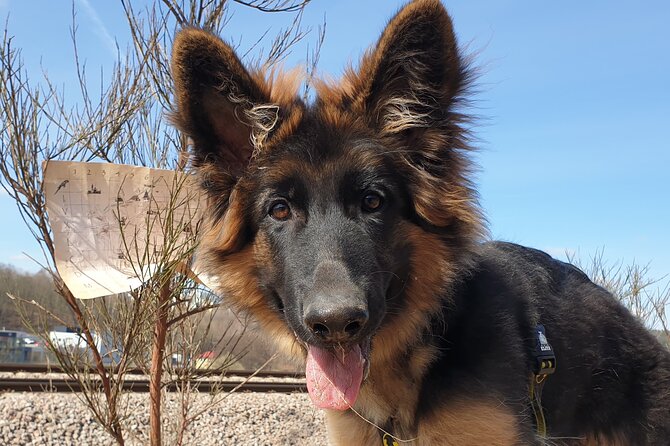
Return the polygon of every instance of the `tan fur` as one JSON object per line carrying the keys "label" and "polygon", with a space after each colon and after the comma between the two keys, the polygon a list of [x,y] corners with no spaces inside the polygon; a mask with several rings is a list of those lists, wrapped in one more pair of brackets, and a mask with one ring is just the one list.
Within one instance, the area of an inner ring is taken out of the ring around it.
{"label": "tan fur", "polygon": [[242,232],[243,219],[241,218],[242,210],[240,209],[241,203],[235,199],[236,195],[234,190],[229,199],[230,204],[223,218],[207,222],[207,230],[202,240],[202,245],[225,252],[232,251],[236,249],[239,243],[237,239]]}
{"label": "tan fur", "polygon": [[515,416],[506,409],[504,405],[468,399],[462,399],[448,403],[419,426],[417,446],[439,445],[450,446],[509,446],[520,445],[519,433],[516,428],[517,422]]}
{"label": "tan fur", "polygon": [[416,347],[408,359],[409,363],[402,362],[378,364],[371,369],[369,377],[363,385],[359,398],[354,408],[372,422],[380,425],[385,424],[388,419],[394,418],[398,425],[393,427],[398,430],[397,434],[404,432],[411,433],[415,422],[418,393],[416,384],[420,382],[426,369],[425,365],[434,357],[435,351],[430,347]]}
{"label": "tan fur", "polygon": [[277,128],[272,136],[272,142],[275,143],[284,139],[291,135],[301,121],[304,115],[304,107],[298,106],[282,109],[283,118],[282,116],[281,125]]}
{"label": "tan fur", "polygon": [[[257,70],[253,75],[256,83],[263,87],[265,93],[270,100],[268,104],[250,104],[245,110],[246,117],[252,125],[251,139],[255,150],[252,159],[263,149],[266,142],[272,134],[282,128],[282,135],[288,135],[294,130],[293,126],[302,116],[302,108],[296,105],[296,97],[303,78],[303,70],[296,68],[287,72],[276,69],[271,70],[268,75],[264,75],[265,70]],[[288,115],[284,118],[280,119],[281,114]]]}
{"label": "tan fur", "polygon": [[411,260],[411,270],[405,292],[408,307],[411,311],[398,315],[394,315],[389,318],[389,322],[381,327],[374,341],[372,362],[385,365],[396,360],[396,355],[405,351],[406,346],[413,345],[429,322],[429,316],[438,312],[441,308],[444,302],[435,296],[443,294],[445,284],[450,282],[457,272],[453,269],[457,264],[451,253],[438,236],[426,232],[411,224],[405,223],[398,232],[397,237],[409,241],[413,249],[413,254]]}
{"label": "tan fur", "polygon": [[[217,258],[216,249],[203,252],[204,258],[200,261],[210,264],[206,269],[213,275],[217,277],[218,285],[217,291],[226,296],[230,296],[229,304],[235,308],[255,317],[285,354],[294,358],[299,362],[304,358],[304,350],[295,340],[294,335],[288,329],[284,321],[279,318],[278,314],[269,307],[258,286],[256,279],[258,265],[264,263],[268,255],[266,242],[262,237],[258,237],[254,243],[235,253],[226,255],[224,259]],[[212,246],[224,246],[228,239],[225,235],[226,231],[220,226],[214,226],[204,237],[203,243]]]}
{"label": "tan fur", "polygon": [[329,444],[336,446],[358,446],[381,445],[380,435],[377,429],[373,426],[365,422],[359,417],[351,411],[344,412],[332,411],[325,411],[328,437]]}
{"label": "tan fur", "polygon": [[[411,446],[478,446],[482,445],[493,446],[522,446],[516,426],[516,418],[503,405],[463,398],[446,403],[440,410],[420,422],[415,430],[400,429],[393,432],[394,436],[404,441],[400,444]],[[327,411],[326,416],[330,444],[345,446],[364,446],[381,444],[381,431],[351,411],[341,412]]]}

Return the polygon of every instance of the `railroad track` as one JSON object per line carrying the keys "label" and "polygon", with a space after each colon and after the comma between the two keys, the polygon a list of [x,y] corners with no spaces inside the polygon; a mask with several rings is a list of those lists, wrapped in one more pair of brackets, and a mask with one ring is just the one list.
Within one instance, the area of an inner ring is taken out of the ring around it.
{"label": "railroad track", "polygon": [[[238,392],[270,392],[283,393],[306,392],[306,386],[304,380],[304,375],[292,372],[275,372],[229,371],[223,379],[219,377],[212,378],[212,373],[206,370],[199,370],[192,373],[195,378],[187,381],[174,380],[163,385],[168,392],[176,392],[187,385],[201,393],[222,392],[228,392],[234,390]],[[25,377],[0,377],[0,391],[29,392],[82,392],[82,385],[78,381],[65,377],[48,377],[39,375],[49,373],[64,374],[61,367],[30,364],[0,364],[0,373],[10,373],[25,372],[35,376]],[[123,390],[129,392],[149,392],[149,380],[136,377],[129,377],[123,384]],[[98,379],[91,378],[85,386],[102,388]],[[130,370],[127,375],[146,375],[143,370]],[[277,381],[278,378],[285,381]]]}
{"label": "railroad track", "polygon": [[[14,373],[18,372],[37,373],[66,373],[60,366],[56,365],[21,363],[0,363],[0,373]],[[304,378],[304,374],[295,372],[263,371],[232,370],[227,371],[227,376],[233,376],[248,377],[252,375],[259,378],[295,378],[300,379]],[[212,372],[205,369],[191,371],[194,376],[211,376]],[[146,375],[145,371],[140,369],[131,369],[126,371],[126,374],[135,375]],[[181,370],[175,367],[174,373],[179,374]],[[90,368],[89,373],[96,373],[95,368]],[[108,367],[108,371],[115,371],[114,367]]]}
{"label": "railroad track", "polygon": [[[298,381],[290,382],[266,381],[222,380],[194,380],[187,382],[172,382],[164,384],[164,388],[170,392],[175,392],[187,385],[201,393],[224,392],[229,392],[233,390],[237,392],[257,392],[264,393],[268,392],[283,393],[305,392],[305,382]],[[0,378],[0,391],[29,392],[82,392],[82,387],[79,382],[71,379],[25,378]],[[128,380],[123,383],[123,390],[130,392],[149,392],[149,380]],[[103,389],[98,380],[92,380],[86,385],[97,387],[101,390]]]}

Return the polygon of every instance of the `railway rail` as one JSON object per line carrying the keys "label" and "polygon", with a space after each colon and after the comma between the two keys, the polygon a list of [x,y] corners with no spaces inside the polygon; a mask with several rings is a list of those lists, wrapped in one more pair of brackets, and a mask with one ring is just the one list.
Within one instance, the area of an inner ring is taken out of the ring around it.
{"label": "railway rail", "polygon": [[[199,370],[194,373],[194,379],[186,380],[173,380],[164,384],[164,388],[170,392],[175,392],[187,386],[202,393],[221,392],[256,392],[263,393],[268,392],[283,393],[306,392],[306,387],[303,374],[291,372],[272,372],[228,371],[224,377],[211,378],[212,372],[205,370]],[[1,364],[0,372],[6,375],[0,377],[0,392],[6,391],[21,392],[82,392],[82,385],[79,381],[64,377],[38,376],[50,373],[60,374],[64,373],[61,367],[29,364]],[[149,392],[149,379],[133,376],[125,380],[123,384],[123,390],[130,392]],[[101,387],[99,380],[92,377],[84,385],[88,387]],[[21,372],[29,373],[30,377],[5,376],[9,373],[15,374]],[[128,374],[135,375],[146,375],[142,370],[133,370]]]}
{"label": "railway rail", "polygon": [[[13,373],[17,372],[40,373],[66,373],[60,366],[56,365],[21,363],[0,363],[0,373],[6,372]],[[257,377],[288,378],[304,378],[304,374],[296,372],[266,371],[257,371],[235,370],[232,369],[227,371],[226,375],[231,376],[237,376],[248,377],[253,375]],[[206,369],[200,369],[193,372],[196,376],[209,376],[213,373]],[[131,369],[126,372],[127,374],[142,375],[146,374],[144,370],[138,369]],[[180,374],[180,368],[175,368],[175,373]],[[107,370],[114,371],[114,367],[109,367]],[[96,373],[92,367],[89,372]]]}

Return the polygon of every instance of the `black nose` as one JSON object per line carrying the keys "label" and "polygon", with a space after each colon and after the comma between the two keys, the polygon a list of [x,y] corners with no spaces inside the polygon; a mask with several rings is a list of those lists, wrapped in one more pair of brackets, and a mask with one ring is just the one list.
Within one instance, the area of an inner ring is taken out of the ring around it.
{"label": "black nose", "polygon": [[313,334],[325,341],[330,342],[344,342],[352,340],[361,332],[368,320],[369,316],[367,309],[359,306],[316,305],[312,305],[305,310],[304,321]]}

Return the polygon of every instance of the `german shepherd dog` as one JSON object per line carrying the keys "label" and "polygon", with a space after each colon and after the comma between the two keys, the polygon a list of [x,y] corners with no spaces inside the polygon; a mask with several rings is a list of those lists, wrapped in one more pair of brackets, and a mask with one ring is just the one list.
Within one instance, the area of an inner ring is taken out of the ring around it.
{"label": "german shepherd dog", "polygon": [[[592,283],[580,270],[533,249],[502,242],[485,242],[486,232],[471,176],[468,118],[462,110],[473,72],[457,47],[450,17],[438,0],[415,0],[399,11],[355,70],[349,70],[338,83],[319,82],[316,99],[308,103],[299,97],[300,76],[275,72],[268,75],[245,68],[229,45],[202,29],[185,29],[175,38],[172,65],[177,102],[172,121],[193,141],[193,164],[208,199],[208,228],[202,242],[204,264],[218,279],[219,290],[228,302],[254,316],[274,339],[306,367],[307,388],[314,404],[325,410],[330,444],[348,445],[409,444],[424,445],[670,445],[670,353],[609,293]],[[536,367],[538,345],[554,353],[556,369],[544,382],[541,400]]]}

